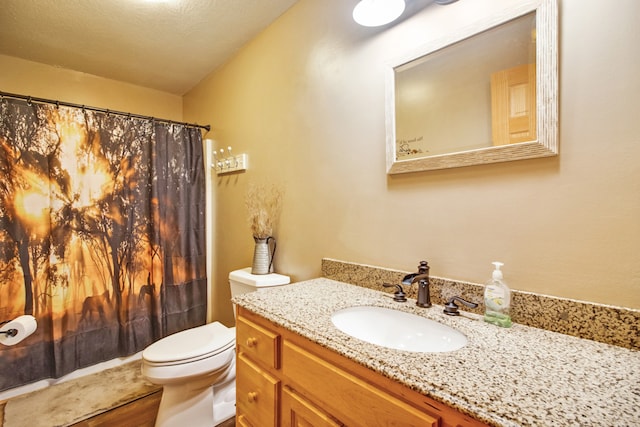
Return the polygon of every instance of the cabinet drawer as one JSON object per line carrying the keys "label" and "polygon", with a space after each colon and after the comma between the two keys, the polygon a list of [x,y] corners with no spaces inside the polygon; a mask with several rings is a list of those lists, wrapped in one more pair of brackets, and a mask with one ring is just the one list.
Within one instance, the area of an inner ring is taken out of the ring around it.
{"label": "cabinet drawer", "polygon": [[279,396],[280,381],[250,361],[243,353],[239,353],[237,357],[236,382],[236,404],[238,419],[242,420],[245,425],[264,426],[278,426],[278,408],[280,403]]}
{"label": "cabinet drawer", "polygon": [[249,356],[252,360],[263,364],[267,367],[276,369],[280,369],[280,359],[279,355],[280,341],[280,335],[269,330],[243,317],[238,317],[236,324],[237,344],[239,348],[239,353],[242,352]]}
{"label": "cabinet drawer", "polygon": [[339,419],[347,425],[386,426],[391,425],[409,427],[413,426],[430,427],[440,427],[439,417],[434,417],[395,397],[390,395],[367,382],[335,366],[290,342],[284,341],[282,358],[283,374],[289,384],[297,390],[311,396],[315,404]]}

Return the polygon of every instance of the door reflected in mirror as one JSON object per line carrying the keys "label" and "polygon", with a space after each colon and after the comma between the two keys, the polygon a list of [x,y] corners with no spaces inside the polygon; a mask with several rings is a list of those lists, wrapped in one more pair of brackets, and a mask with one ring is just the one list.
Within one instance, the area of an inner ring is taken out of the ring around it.
{"label": "door reflected in mirror", "polygon": [[557,155],[557,9],[554,0],[542,0],[537,2],[527,2],[532,6],[524,12],[521,4],[511,12],[507,11],[500,22],[481,22],[472,30],[466,29],[444,41],[436,41],[424,47],[422,52],[414,52],[390,65],[387,80],[387,170],[390,174]]}

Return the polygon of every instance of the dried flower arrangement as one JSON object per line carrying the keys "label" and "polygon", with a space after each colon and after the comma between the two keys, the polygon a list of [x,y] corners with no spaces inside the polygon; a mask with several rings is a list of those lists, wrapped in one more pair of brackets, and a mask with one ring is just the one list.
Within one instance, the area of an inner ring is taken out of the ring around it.
{"label": "dried flower arrangement", "polygon": [[273,234],[273,230],[280,214],[283,194],[282,190],[275,185],[257,184],[250,184],[246,194],[245,202],[248,212],[248,221],[254,237],[261,238],[271,237]]}

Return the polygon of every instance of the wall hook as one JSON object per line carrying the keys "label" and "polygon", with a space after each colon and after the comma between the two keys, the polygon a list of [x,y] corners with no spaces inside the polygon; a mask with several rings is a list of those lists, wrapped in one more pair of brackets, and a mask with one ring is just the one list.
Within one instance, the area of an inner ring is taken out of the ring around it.
{"label": "wall hook", "polygon": [[234,155],[231,146],[228,146],[226,156],[224,147],[218,150],[214,149],[213,151],[214,163],[210,166],[215,169],[217,174],[219,175],[228,173],[245,171],[247,168],[247,154]]}

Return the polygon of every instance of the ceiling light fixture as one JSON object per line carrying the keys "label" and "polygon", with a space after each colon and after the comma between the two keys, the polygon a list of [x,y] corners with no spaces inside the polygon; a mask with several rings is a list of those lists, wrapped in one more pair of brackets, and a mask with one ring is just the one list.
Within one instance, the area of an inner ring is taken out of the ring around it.
{"label": "ceiling light fixture", "polygon": [[355,22],[363,26],[372,27],[381,26],[390,23],[399,17],[403,12],[405,8],[405,0],[361,0],[355,7],[353,11],[353,18]]}

